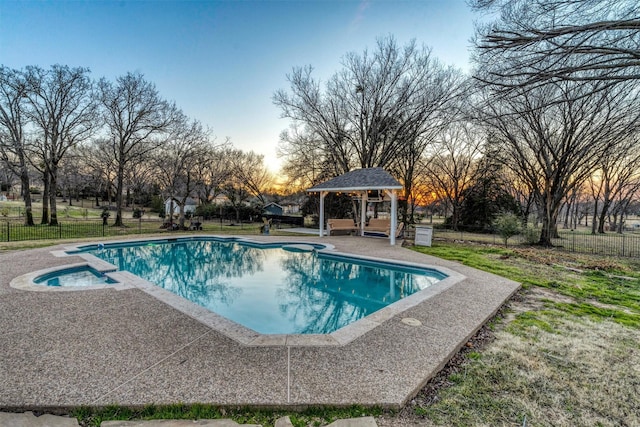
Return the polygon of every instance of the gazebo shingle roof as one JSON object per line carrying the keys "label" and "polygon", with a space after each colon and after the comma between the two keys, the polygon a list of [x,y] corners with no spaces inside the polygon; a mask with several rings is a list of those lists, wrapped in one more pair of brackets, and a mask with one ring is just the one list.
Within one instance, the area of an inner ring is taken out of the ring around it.
{"label": "gazebo shingle roof", "polygon": [[381,190],[385,189],[390,190],[403,188],[400,183],[381,167],[374,168],[366,168],[354,170],[312,187],[307,190],[311,192],[320,191],[333,191],[366,190]]}

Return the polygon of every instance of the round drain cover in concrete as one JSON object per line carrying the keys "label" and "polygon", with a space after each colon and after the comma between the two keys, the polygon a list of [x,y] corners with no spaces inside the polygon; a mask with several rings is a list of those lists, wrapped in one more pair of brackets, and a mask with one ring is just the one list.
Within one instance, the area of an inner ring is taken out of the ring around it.
{"label": "round drain cover in concrete", "polygon": [[401,321],[406,324],[412,326],[421,326],[422,324],[422,322],[417,319],[413,318],[403,318]]}

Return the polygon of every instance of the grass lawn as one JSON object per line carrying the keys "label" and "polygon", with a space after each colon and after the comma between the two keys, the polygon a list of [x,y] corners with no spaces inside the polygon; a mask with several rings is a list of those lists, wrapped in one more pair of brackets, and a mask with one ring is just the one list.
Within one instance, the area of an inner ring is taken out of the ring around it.
{"label": "grass lawn", "polygon": [[618,426],[640,425],[640,280],[640,260],[620,259],[569,254],[536,248],[507,250],[484,245],[439,243],[430,248],[415,248],[421,252],[457,261],[522,282],[524,290],[508,304],[501,318],[497,318],[486,332],[488,338],[476,348],[467,349],[457,365],[449,367],[425,389],[405,408],[397,414],[386,414],[379,419],[379,425],[388,426],[414,425]]}
{"label": "grass lawn", "polygon": [[[205,405],[185,405],[155,406],[138,409],[115,407],[101,409],[79,408],[73,413],[83,425],[98,426],[102,420],[166,418],[231,418],[241,423],[253,423],[272,426],[278,417],[289,414],[295,426],[321,426],[340,418],[374,415],[379,426],[399,427],[406,426],[623,426],[640,425],[640,261],[636,259],[617,259],[534,248],[504,248],[483,244],[437,242],[433,247],[412,248],[418,251],[459,262],[521,282],[524,288],[505,307],[503,311],[466,346],[463,351],[402,410],[394,412],[358,407],[342,409],[318,408],[301,412],[218,408]],[[17,242],[26,245],[35,242]]]}

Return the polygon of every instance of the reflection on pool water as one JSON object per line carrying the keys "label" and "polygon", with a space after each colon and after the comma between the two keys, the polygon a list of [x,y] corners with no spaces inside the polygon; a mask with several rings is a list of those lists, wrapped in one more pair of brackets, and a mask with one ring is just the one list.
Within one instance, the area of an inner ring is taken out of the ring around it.
{"label": "reflection on pool water", "polygon": [[135,245],[106,245],[86,251],[124,270],[128,271],[231,320],[263,334],[301,334],[330,333],[405,297],[432,285],[448,276],[436,270],[375,262],[320,252],[307,245],[264,245],[246,242],[210,239],[204,240],[141,242]]}
{"label": "reflection on pool water", "polygon": [[57,287],[79,287],[118,283],[118,282],[91,268],[87,266],[81,266],[54,271],[34,278],[34,283],[46,286]]}

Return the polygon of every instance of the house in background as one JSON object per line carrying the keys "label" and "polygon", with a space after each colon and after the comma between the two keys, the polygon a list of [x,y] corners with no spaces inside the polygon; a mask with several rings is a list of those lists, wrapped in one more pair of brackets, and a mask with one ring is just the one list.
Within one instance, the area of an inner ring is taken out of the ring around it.
{"label": "house in background", "polygon": [[280,205],[284,207],[283,208],[284,215],[295,215],[300,213],[302,205],[304,204],[307,199],[307,195],[303,193],[304,194],[298,195],[288,196],[288,197],[280,201]]}
{"label": "house in background", "polygon": [[284,212],[284,208],[280,205],[276,203],[272,202],[264,206],[263,210],[263,214],[268,215],[275,215],[282,216]]}
{"label": "house in background", "polygon": [[[170,198],[165,200],[165,212],[167,216],[171,211],[174,215],[178,215],[180,211],[180,208],[177,202],[173,199]],[[184,214],[195,214],[196,208],[196,201],[190,197],[186,199],[184,210]]]}

